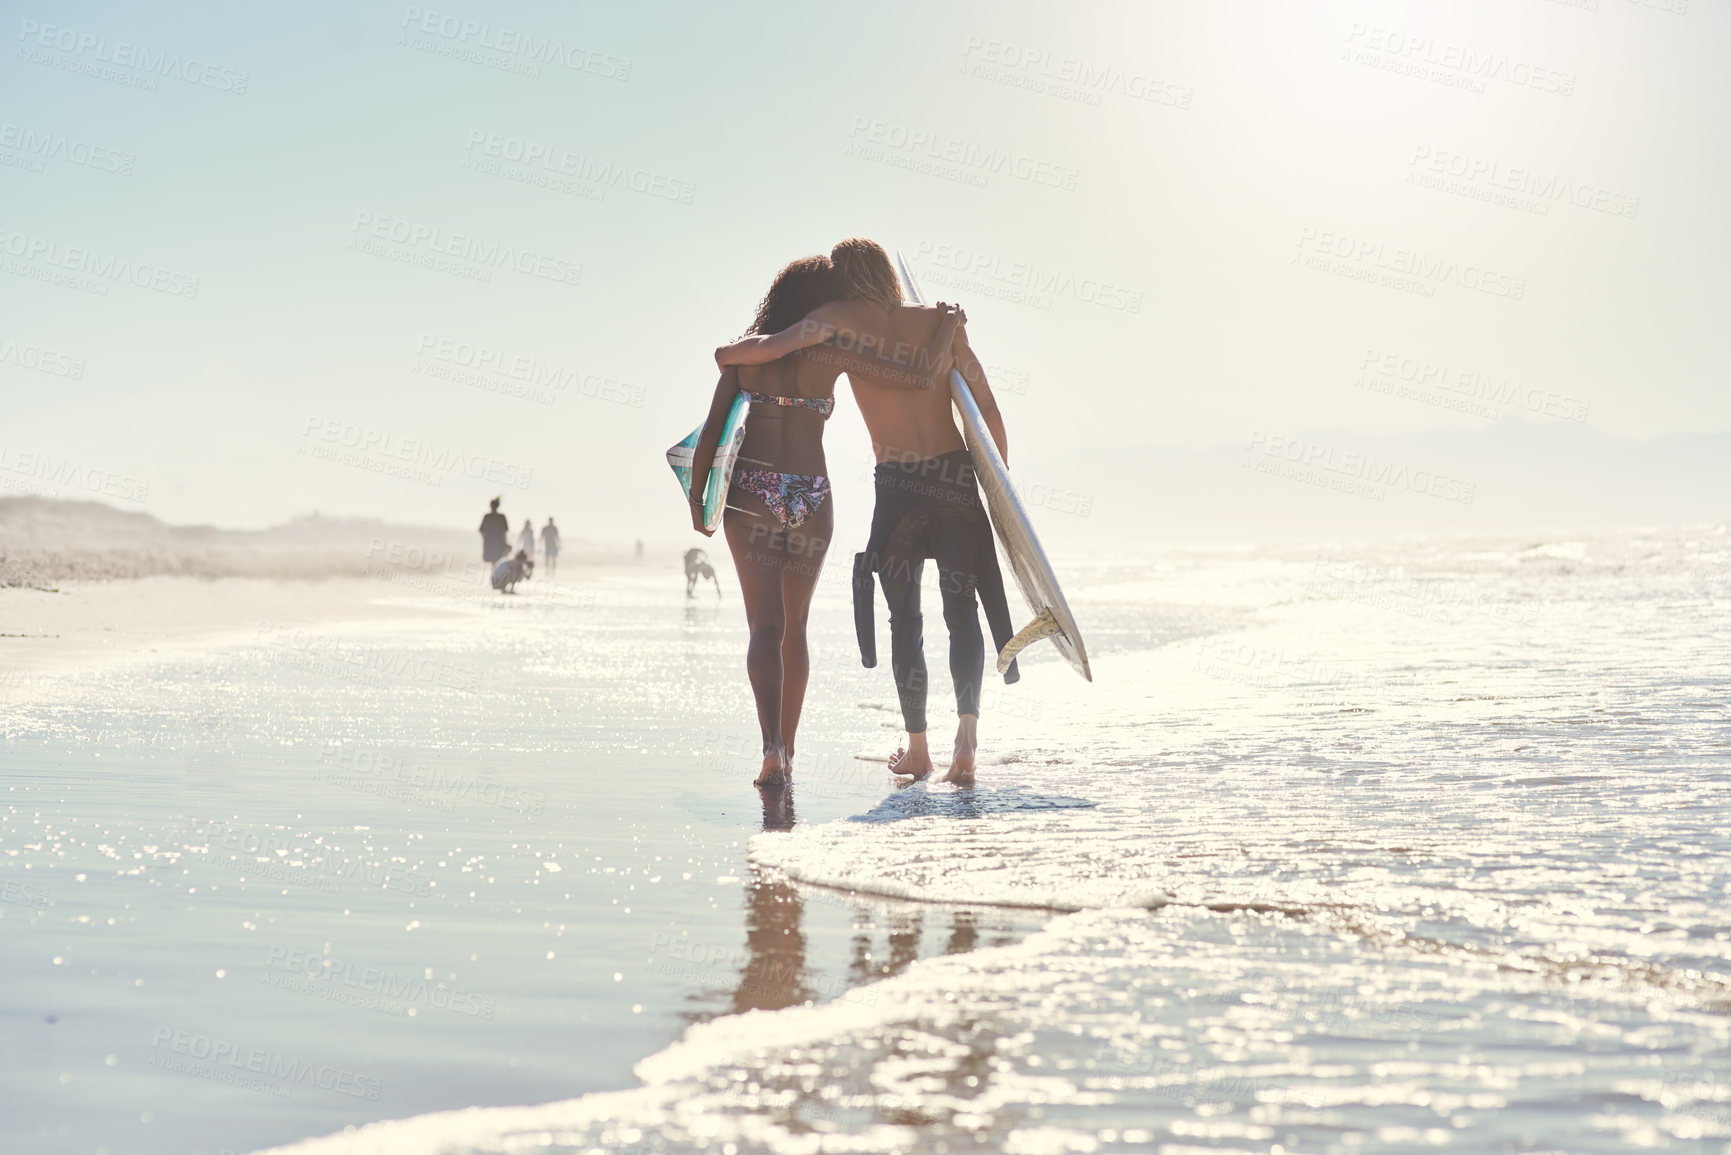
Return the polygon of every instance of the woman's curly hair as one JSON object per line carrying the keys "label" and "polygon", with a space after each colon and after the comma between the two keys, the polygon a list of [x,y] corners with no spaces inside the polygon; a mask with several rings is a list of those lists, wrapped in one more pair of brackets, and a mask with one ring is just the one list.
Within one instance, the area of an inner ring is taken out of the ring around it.
{"label": "woman's curly hair", "polygon": [[756,316],[746,333],[756,335],[773,334],[793,326],[819,306],[846,296],[843,285],[830,258],[818,255],[796,259],[779,272],[759,305]]}

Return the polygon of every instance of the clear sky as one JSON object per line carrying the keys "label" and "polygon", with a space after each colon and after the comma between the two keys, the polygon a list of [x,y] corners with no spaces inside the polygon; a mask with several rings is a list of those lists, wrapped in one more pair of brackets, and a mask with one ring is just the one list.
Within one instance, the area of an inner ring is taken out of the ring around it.
{"label": "clear sky", "polygon": [[[253,5],[25,1],[8,5],[0,70],[0,480],[11,493],[70,462],[121,504],[173,520],[256,527],[309,511],[468,525],[499,492],[515,517],[559,515],[570,537],[681,542],[686,517],[661,453],[700,421],[713,380],[712,347],[742,330],[778,265],[858,232],[909,252],[932,295],[966,304],[974,343],[994,371],[1017,455],[1242,441],[1250,428],[1328,428],[1374,436],[1488,419],[1354,387],[1366,369],[1463,397],[1511,383],[1564,419],[1629,437],[1729,429],[1731,14],[1707,0],[1471,0],[1446,3],[982,3],[909,4],[341,2]],[[846,407],[833,426],[832,462],[851,509],[863,513],[864,432]]]}

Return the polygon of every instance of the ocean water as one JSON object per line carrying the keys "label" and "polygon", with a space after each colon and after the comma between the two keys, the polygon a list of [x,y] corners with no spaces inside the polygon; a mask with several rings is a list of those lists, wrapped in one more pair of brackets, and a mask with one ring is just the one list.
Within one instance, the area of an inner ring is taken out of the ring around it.
{"label": "ocean water", "polygon": [[617,569],[507,602],[395,588],[425,619],[298,631],[270,627],[121,671],[70,679],[4,706],[8,791],[0,822],[0,1012],[9,1024],[0,1145],[51,1151],[507,1152],[1080,1152],[1731,1151],[1731,533],[1712,528],[1596,536],[1146,553],[1059,563],[1095,662],[1090,686],[1048,651],[1025,662],[1020,685],[988,689],[979,786],[895,785],[880,763],[899,735],[888,672],[858,668],[843,582],[829,582],[814,613],[816,672],[790,800],[764,807],[749,786],[755,746],[736,597],[685,599],[678,575]]}

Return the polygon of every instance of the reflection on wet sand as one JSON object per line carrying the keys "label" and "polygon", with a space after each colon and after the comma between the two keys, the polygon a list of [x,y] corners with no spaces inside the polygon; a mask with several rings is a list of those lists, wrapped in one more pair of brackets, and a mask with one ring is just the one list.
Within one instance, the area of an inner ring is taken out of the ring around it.
{"label": "reflection on wet sand", "polygon": [[850,979],[857,985],[898,974],[918,958],[923,920],[922,913],[917,911],[897,911],[890,920],[886,955],[881,960],[874,954],[870,923],[864,928],[866,933],[856,934],[852,943],[852,957],[849,968]]}
{"label": "reflection on wet sand", "polygon": [[775,1010],[813,1000],[814,995],[806,983],[806,941],[801,924],[803,910],[799,894],[792,886],[755,873],[746,893],[746,935],[747,957],[730,1001],[733,1014],[755,1009]]}
{"label": "reflection on wet sand", "polygon": [[[769,870],[753,867],[744,893],[745,955],[724,1005],[687,1014],[688,1021],[698,1022],[756,1010],[772,1011],[805,1004],[853,999],[876,1003],[870,984],[901,973],[925,954],[959,954],[1013,943],[1031,928],[1008,911],[988,911],[989,926],[982,928],[980,911],[853,896],[817,888],[800,888]],[[715,1083],[709,1088],[791,1136],[853,1131],[874,1125],[924,1127],[947,1122],[988,1092],[1003,1043],[1002,1033],[986,1023],[965,1024],[955,1040],[963,1046],[932,1086],[924,1043],[891,1036],[883,1049],[838,1040],[828,1089],[820,1095],[794,1067],[754,1072],[745,1082]],[[807,956],[814,943],[803,928],[808,906],[850,908],[855,929],[844,964],[828,971]],[[762,792],[764,831],[790,831],[796,823],[792,788]],[[907,1074],[880,1086],[884,1062],[906,1064]],[[935,1092],[951,1106],[918,1106]],[[924,933],[928,916],[943,930],[928,937]],[[1013,1124],[1023,1121],[1022,1111],[1003,1115]],[[674,1136],[674,1146],[644,1148],[656,1151],[682,1149]]]}
{"label": "reflection on wet sand", "polygon": [[[947,919],[949,926],[941,950],[926,953],[958,954],[1014,941],[1019,934],[1007,924],[983,942],[977,912],[967,909],[947,909],[918,904],[847,898],[837,893],[814,890],[805,892],[772,872],[754,867],[745,887],[745,957],[725,1008],[687,1015],[692,1022],[758,1009],[772,1010],[845,996],[847,991],[900,973],[920,958],[926,917]],[[806,903],[814,900],[844,903],[853,909],[855,929],[844,974],[826,982],[807,960],[808,941],[803,926]],[[761,791],[764,831],[789,831],[796,823],[793,786],[782,789]]]}
{"label": "reflection on wet sand", "polygon": [[794,791],[792,783],[780,789],[761,789],[760,793],[763,809],[763,818],[762,829],[767,832],[791,830],[795,824]]}

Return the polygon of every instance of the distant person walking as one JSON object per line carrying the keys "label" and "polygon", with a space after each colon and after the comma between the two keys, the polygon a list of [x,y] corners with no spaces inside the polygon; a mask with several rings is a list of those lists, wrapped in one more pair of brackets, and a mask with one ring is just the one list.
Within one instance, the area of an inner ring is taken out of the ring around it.
{"label": "distant person walking", "polygon": [[549,578],[554,577],[556,570],[556,564],[560,549],[560,534],[553,519],[550,515],[541,535],[542,545]]}
{"label": "distant person walking", "polygon": [[532,557],[535,549],[535,536],[531,519],[526,519],[520,532],[518,540],[518,548],[525,556]]}
{"label": "distant person walking", "polygon": [[509,523],[505,515],[499,512],[501,498],[493,498],[490,503],[490,512],[484,516],[478,530],[482,536],[483,558],[484,562],[490,564],[505,558],[510,552],[508,543],[509,531]]}

